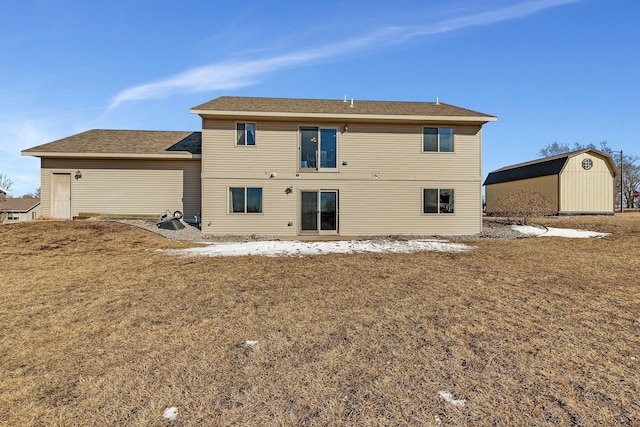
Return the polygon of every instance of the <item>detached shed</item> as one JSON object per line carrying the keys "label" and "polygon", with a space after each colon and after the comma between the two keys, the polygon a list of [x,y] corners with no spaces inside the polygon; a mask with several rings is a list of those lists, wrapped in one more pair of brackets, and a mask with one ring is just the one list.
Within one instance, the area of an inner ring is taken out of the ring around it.
{"label": "detached shed", "polygon": [[614,180],[618,173],[617,167],[611,157],[604,153],[594,149],[585,149],[505,167],[489,173],[484,183],[487,213],[497,213],[494,208],[496,199],[521,190],[533,190],[542,192],[552,201],[559,215],[579,215],[583,214],[604,215],[613,215],[615,208],[615,189]]}

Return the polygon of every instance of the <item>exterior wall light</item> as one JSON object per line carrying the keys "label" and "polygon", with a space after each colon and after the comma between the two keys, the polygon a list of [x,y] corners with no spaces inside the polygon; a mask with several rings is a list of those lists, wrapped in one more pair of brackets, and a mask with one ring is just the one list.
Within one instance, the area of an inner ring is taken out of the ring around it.
{"label": "exterior wall light", "polygon": [[78,179],[82,178],[82,174],[80,170],[76,170],[75,174],[74,176],[76,180],[80,180]]}

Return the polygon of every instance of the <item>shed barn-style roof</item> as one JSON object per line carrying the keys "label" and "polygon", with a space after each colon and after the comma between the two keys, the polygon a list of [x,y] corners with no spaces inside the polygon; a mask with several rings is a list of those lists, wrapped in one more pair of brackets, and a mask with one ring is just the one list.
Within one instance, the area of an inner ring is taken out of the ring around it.
{"label": "shed barn-style roof", "polygon": [[22,151],[22,155],[42,157],[89,157],[112,158],[193,158],[201,154],[201,132],[175,131],[121,130],[110,130],[94,129]]}
{"label": "shed barn-style roof", "polygon": [[4,198],[0,204],[0,211],[5,212],[28,212],[40,203],[40,199],[32,197],[25,196],[20,198]]}
{"label": "shed barn-style roof", "polygon": [[192,108],[191,113],[202,115],[231,116],[282,117],[308,117],[346,119],[409,120],[441,120],[479,122],[484,123],[498,120],[494,116],[438,102],[413,102],[350,100],[275,98],[243,97],[235,97],[223,96]]}
{"label": "shed barn-style roof", "polygon": [[488,185],[500,183],[560,174],[567,163],[568,159],[577,155],[589,152],[602,157],[606,160],[614,173],[614,176],[617,175],[617,169],[611,157],[605,153],[594,149],[584,149],[535,160],[505,167],[489,173],[483,185]]}

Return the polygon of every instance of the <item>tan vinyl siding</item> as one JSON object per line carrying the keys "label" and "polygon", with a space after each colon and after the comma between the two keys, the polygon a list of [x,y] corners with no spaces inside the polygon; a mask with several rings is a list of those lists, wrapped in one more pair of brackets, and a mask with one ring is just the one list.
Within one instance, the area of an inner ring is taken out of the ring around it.
{"label": "tan vinyl siding", "polygon": [[[407,124],[348,123],[348,131],[344,132],[344,122],[318,122],[256,121],[256,146],[235,146],[235,121],[207,119],[203,120],[202,146],[203,194],[203,232],[213,234],[252,234],[294,236],[300,234],[300,190],[339,190],[339,235],[419,234],[473,234],[481,231],[480,168],[481,133],[479,125],[444,125],[455,129],[455,151],[451,153],[422,153],[422,130],[424,126],[439,126],[435,123]],[[299,130],[302,125],[337,129],[338,148],[337,169],[328,171],[308,171],[299,169]],[[228,191],[230,187],[263,187],[263,214],[228,214]],[[455,213],[451,215],[422,215],[422,192],[423,188],[455,189]],[[294,190],[290,195],[284,193],[289,185]]]}
{"label": "tan vinyl siding", "polygon": [[[271,235],[276,236],[296,235],[296,197],[294,193],[287,195],[284,191],[289,184],[267,180],[257,180],[247,179],[239,180],[217,179],[204,179],[203,184],[203,207],[202,230],[205,233],[220,235],[249,235],[253,234],[265,236]],[[263,213],[229,213],[228,187],[258,187],[263,189]],[[292,222],[292,226],[288,226],[288,222]]]}
{"label": "tan vinyl siding", "polygon": [[[169,161],[147,160],[87,160],[65,159],[42,159],[42,215],[52,216],[51,195],[51,178],[54,173],[71,173],[71,215],[76,216],[81,213],[90,213],[122,215],[149,215],[158,216],[165,210],[180,210],[188,217],[194,217],[200,210],[200,161],[174,160]],[[81,179],[74,179],[76,169],[82,172]]]}
{"label": "tan vinyl siding", "polygon": [[[15,219],[9,220],[8,218],[4,220],[4,223],[10,223],[19,222],[32,221],[36,219],[40,216],[40,204],[33,209],[27,212],[12,212],[11,214]],[[8,215],[6,212],[4,215]]]}
{"label": "tan vinyl siding", "polygon": [[[368,180],[375,173],[381,178],[391,180],[440,179],[464,179],[480,180],[480,145],[481,135],[479,126],[455,126],[455,153],[422,153],[422,125],[408,124],[381,124],[349,123],[348,132],[343,132],[345,123],[307,122],[257,122],[256,146],[235,146],[235,121],[204,120],[202,151],[203,178],[263,178],[275,172],[277,176],[295,178],[295,173],[300,173],[302,179],[340,180],[347,179]],[[299,126],[317,126],[321,128],[334,128],[338,130],[338,149],[337,170],[322,172],[299,170],[298,165]]]}
{"label": "tan vinyl siding", "polygon": [[[481,231],[480,194],[480,183],[459,181],[382,181],[378,180],[358,181],[333,180],[329,182],[307,181],[289,181],[266,179],[257,180],[245,179],[204,179],[203,184],[203,216],[202,229],[204,233],[219,235],[245,235],[249,234],[291,236],[300,235],[300,191],[337,190],[339,194],[339,234],[347,236],[404,234],[424,235],[447,234],[455,235],[474,234]],[[228,187],[263,187],[263,214],[228,214]],[[455,189],[455,214],[422,214],[422,192],[423,188]],[[289,185],[293,186],[291,194],[286,194],[285,190]]]}
{"label": "tan vinyl siding", "polygon": [[[592,212],[597,213],[614,212],[614,176],[606,161],[597,156],[584,153],[570,158],[561,175],[560,184],[561,191],[560,210],[569,213],[574,212],[587,213]],[[582,160],[589,158],[593,163],[592,168],[588,170],[583,169]]]}
{"label": "tan vinyl siding", "polygon": [[51,180],[52,174],[50,170],[45,170],[45,163],[44,159],[40,159],[41,165],[40,171],[41,179],[40,207],[40,214],[44,217],[51,217]]}
{"label": "tan vinyl siding", "polygon": [[506,182],[488,185],[485,188],[486,212],[491,213],[496,212],[494,206],[497,199],[522,190],[529,191],[539,191],[546,195],[551,201],[556,210],[558,209],[559,196],[558,183],[558,175],[549,175],[549,176]]}

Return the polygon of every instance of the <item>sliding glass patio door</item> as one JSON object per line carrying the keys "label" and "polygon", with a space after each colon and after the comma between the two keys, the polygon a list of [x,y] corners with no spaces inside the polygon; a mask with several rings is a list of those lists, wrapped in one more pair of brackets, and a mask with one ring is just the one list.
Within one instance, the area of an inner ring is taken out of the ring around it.
{"label": "sliding glass patio door", "polygon": [[334,234],[338,233],[338,190],[321,190],[319,191],[301,191],[301,231],[305,233]]}

